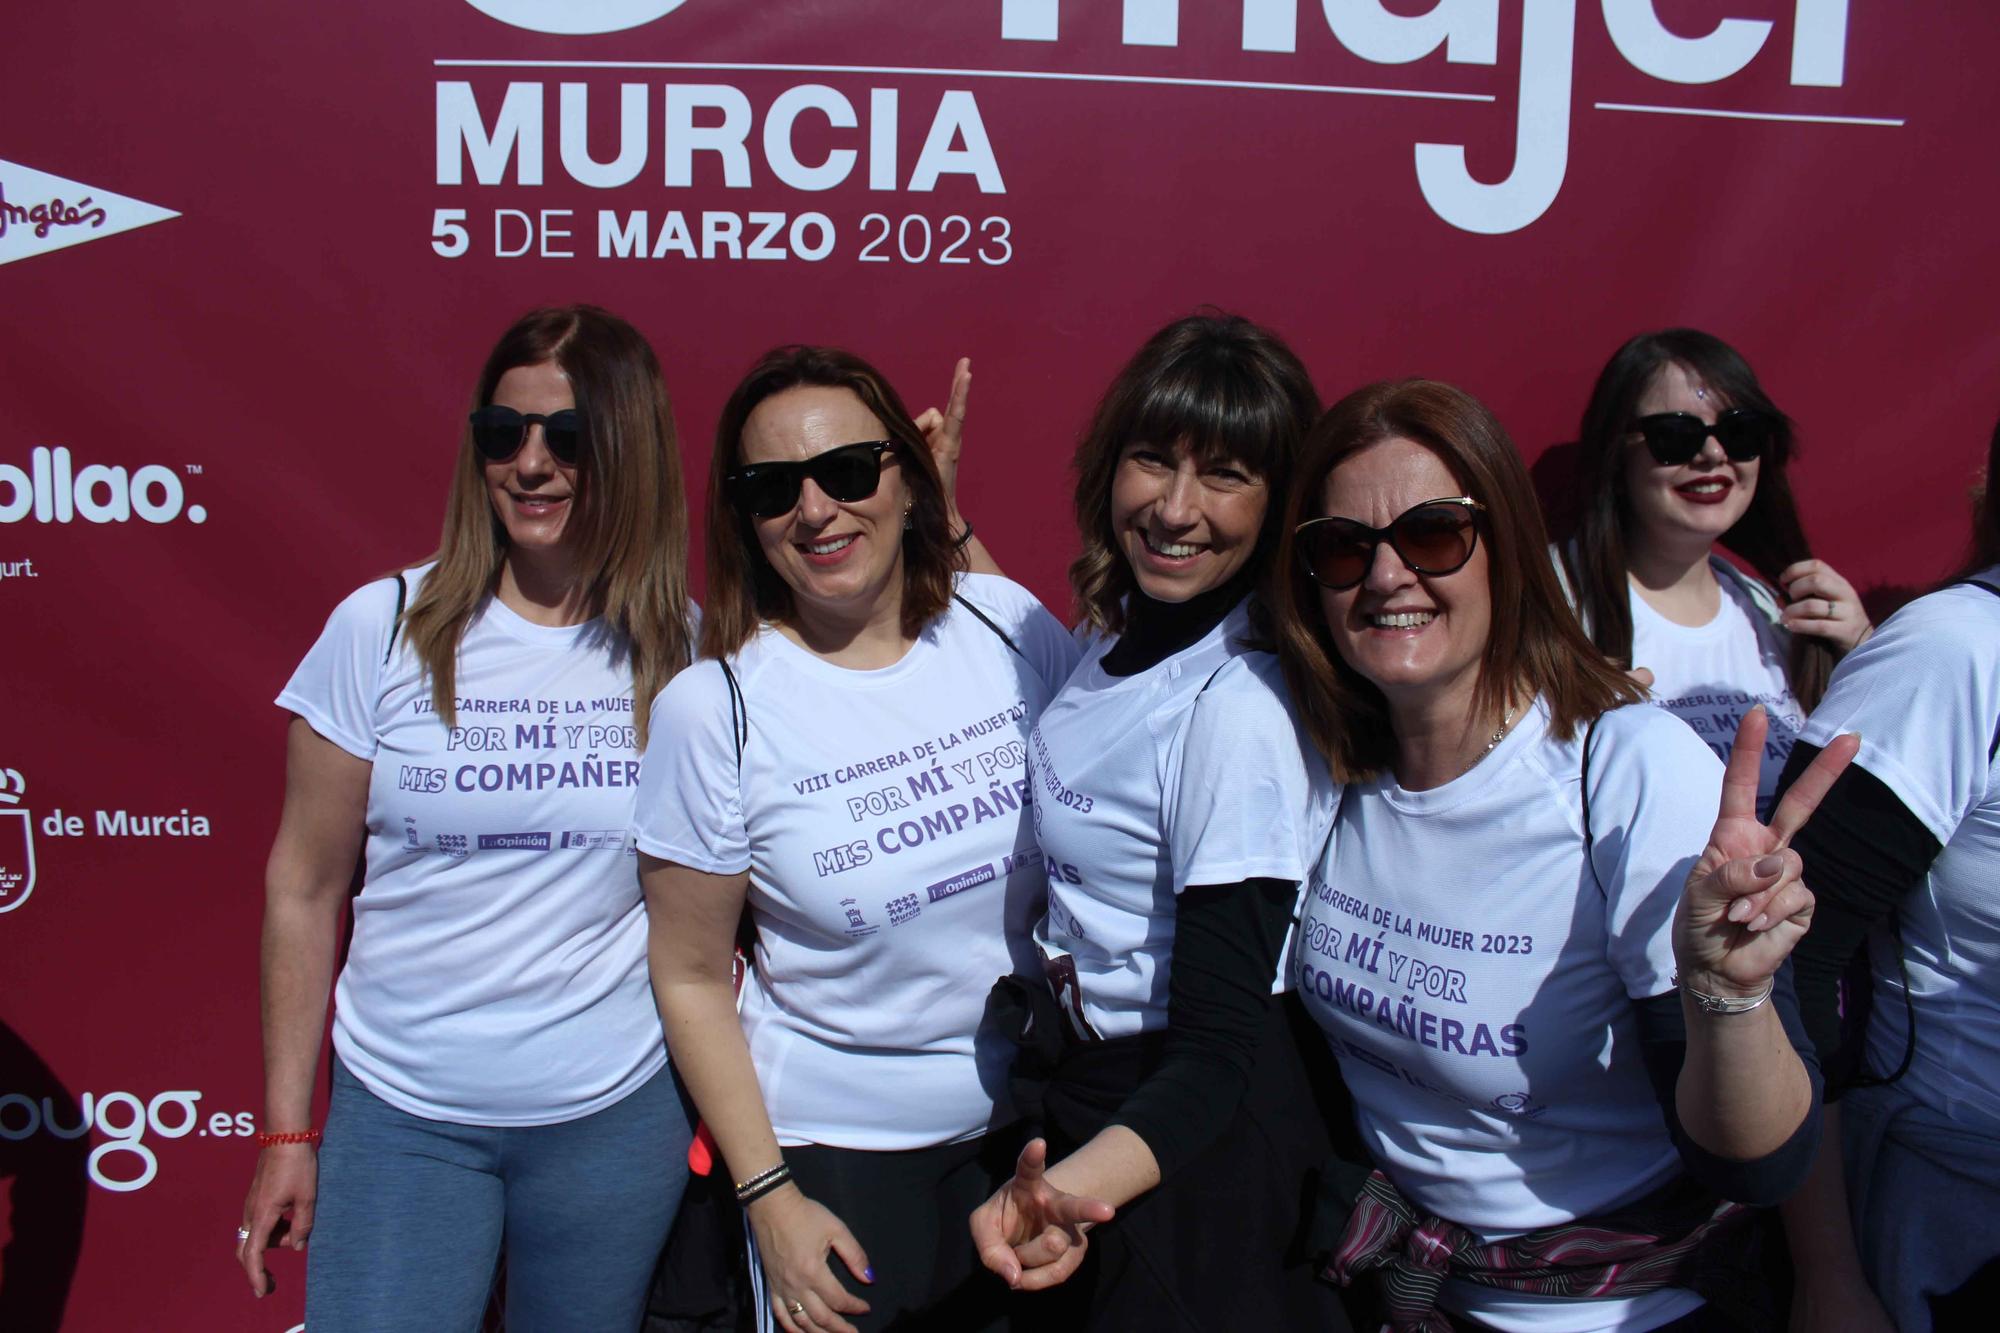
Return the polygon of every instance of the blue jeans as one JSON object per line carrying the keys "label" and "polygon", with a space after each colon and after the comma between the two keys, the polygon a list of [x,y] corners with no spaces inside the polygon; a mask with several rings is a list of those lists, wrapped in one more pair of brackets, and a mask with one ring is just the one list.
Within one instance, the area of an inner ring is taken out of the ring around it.
{"label": "blue jeans", "polygon": [[503,1244],[506,1252],[505,1304],[508,1333],[615,1333],[640,1327],[650,1280],[686,1184],[690,1122],[669,1068],[617,1104],[577,1120],[544,1126],[491,1128],[430,1121],[393,1108],[366,1090],[336,1058],[319,1174],[316,1220],[308,1245],[306,1316],[311,1333],[474,1333],[479,1327]]}

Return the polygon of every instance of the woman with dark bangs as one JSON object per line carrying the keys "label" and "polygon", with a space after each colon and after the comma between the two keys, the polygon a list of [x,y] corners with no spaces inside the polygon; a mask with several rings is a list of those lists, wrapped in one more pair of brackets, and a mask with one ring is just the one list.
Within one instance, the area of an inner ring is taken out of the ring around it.
{"label": "woman with dark bangs", "polygon": [[1687,726],[1638,702],[1643,692],[1587,641],[1563,603],[1525,467],[1497,420],[1463,391],[1423,380],[1373,385],[1342,400],[1313,429],[1302,452],[1274,570],[1273,615],[1283,668],[1314,744],[1344,788],[1332,836],[1312,878],[1299,933],[1297,988],[1337,1054],[1376,1171],[1330,1174],[1323,1240],[1338,1281],[1381,1270],[1387,1320],[1400,1330],[1464,1327],[1531,1333],[1736,1327],[1716,1302],[1756,1291],[1728,1266],[1751,1263],[1743,1204],[1774,1204],[1802,1179],[1818,1136],[1817,1075],[1781,966],[1812,915],[1798,855],[1784,848],[1855,748],[1852,736],[1835,741],[1764,825],[1754,809],[1764,715],[1754,709],[1742,724],[1726,770]]}
{"label": "woman with dark bangs", "polygon": [[[1726,756],[1743,714],[1760,703],[1767,713],[1769,743],[1760,775],[1760,810],[1768,812],[1786,753],[1826,687],[1833,663],[1870,633],[1869,620],[1850,582],[1810,553],[1785,473],[1793,450],[1792,423],[1768,398],[1743,356],[1715,336],[1686,328],[1636,336],[1619,349],[1600,373],[1581,423],[1578,469],[1583,505],[1576,533],[1560,555],[1577,613],[1600,651],[1620,665],[1649,672],[1654,701],[1689,723],[1719,756]],[[1724,547],[1755,571],[1749,575],[1717,551]]]}
{"label": "woman with dark bangs", "polygon": [[[690,658],[685,502],[670,404],[653,351],[631,325],[595,307],[575,306],[530,312],[505,333],[482,367],[457,458],[438,555],[346,597],[277,700],[290,713],[284,804],[267,871],[262,974],[266,1100],[258,1163],[238,1234],[237,1256],[259,1296],[270,1290],[266,1248],[309,1249],[305,1312],[316,1333],[476,1328],[504,1245],[509,1326],[583,1333],[634,1327],[685,1181],[689,1131],[648,992],[646,918],[626,841],[649,700]],[[330,986],[334,993],[332,1092],[322,1147],[309,1118]],[[353,937],[335,982],[340,926],[352,900]],[[349,882],[364,851],[366,874],[358,896]]]}
{"label": "woman with dark bangs", "polygon": [[[717,426],[708,500],[708,591],[700,663],[676,677],[655,702],[637,809],[641,875],[650,912],[654,988],[674,1060],[722,1153],[754,1233],[768,1310],[783,1331],[980,1333],[1004,1322],[1008,1291],[979,1265],[962,1219],[1008,1175],[1019,1144],[1006,1076],[1011,1047],[983,1017],[991,980],[1031,958],[1027,937],[1042,890],[1024,779],[1028,730],[1076,660],[1071,638],[1025,589],[1001,577],[966,572],[971,539],[923,432],[879,371],[845,350],[795,346],[769,352],[731,393]],[[732,950],[746,906],[756,939],[739,1021],[732,993]],[[966,373],[962,365],[948,419],[962,417]]]}
{"label": "woman with dark bangs", "polygon": [[985,1263],[1021,1289],[1065,1288],[1033,1305],[1053,1328],[1097,1330],[1339,1329],[1347,1326],[1334,1292],[1315,1282],[1305,1261],[1302,1185],[1327,1152],[1326,1086],[1309,1076],[1306,1051],[1332,1076],[1291,996],[1280,997],[1280,959],[1304,877],[1331,815],[1331,784],[1310,768],[1272,656],[1254,648],[1265,627],[1257,586],[1276,542],[1275,518],[1317,398],[1302,364],[1276,336],[1239,317],[1201,314],[1169,325],[1145,344],[1112,384],[1077,452],[1077,518],[1085,547],[1070,573],[1084,617],[1084,659],[1036,725],[1029,749],[1037,838],[1048,880],[1048,913],[1035,932],[1040,968],[995,990],[1024,1043],[1014,1077],[1045,1137],[1025,1149],[1013,1179],[972,1217]]}
{"label": "woman with dark bangs", "polygon": [[[1905,1333],[1974,1326],[1991,1318],[2000,1288],[2000,891],[2000,428],[1994,429],[1969,560],[1945,586],[1904,606],[1840,666],[1793,753],[1788,777],[1843,731],[1862,734],[1861,749],[1847,777],[1829,793],[1820,816],[1793,844],[1811,867],[1821,907],[1797,963],[1802,1011],[1828,1067],[1842,1072],[1828,1108],[1829,1137],[1811,1183],[1785,1208],[1798,1282],[1793,1328],[1900,1329]],[[1843,1053],[1839,979],[1865,945],[1873,1002]]]}

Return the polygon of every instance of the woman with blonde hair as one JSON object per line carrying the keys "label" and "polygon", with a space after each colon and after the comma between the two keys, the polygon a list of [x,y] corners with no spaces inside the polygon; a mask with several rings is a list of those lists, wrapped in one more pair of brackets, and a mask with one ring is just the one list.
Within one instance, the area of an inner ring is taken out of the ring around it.
{"label": "woman with blonde hair", "polygon": [[[688,1130],[648,991],[645,914],[627,837],[650,697],[690,660],[685,505],[670,405],[653,350],[630,324],[592,306],[534,310],[506,331],[480,371],[435,557],[364,586],[343,601],[277,701],[290,712],[285,801],[268,868],[262,956],[266,1101],[259,1160],[237,1235],[239,1259],[257,1295],[268,1292],[267,1247],[310,1248],[306,1318],[317,1333],[474,1327],[505,1249],[509,1327],[590,1331],[634,1326],[685,1180]],[[332,1096],[323,1136],[310,1117],[329,987],[334,993]],[[366,862],[344,966],[335,967],[357,854]]]}

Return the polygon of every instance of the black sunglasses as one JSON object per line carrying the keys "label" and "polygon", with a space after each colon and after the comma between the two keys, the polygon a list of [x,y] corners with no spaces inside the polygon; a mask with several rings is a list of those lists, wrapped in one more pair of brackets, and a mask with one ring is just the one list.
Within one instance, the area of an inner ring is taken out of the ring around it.
{"label": "black sunglasses", "polygon": [[1344,590],[1356,586],[1368,576],[1378,546],[1386,540],[1406,566],[1416,573],[1432,576],[1448,575],[1462,568],[1475,552],[1477,536],[1476,515],[1486,507],[1469,497],[1448,497],[1422,502],[1399,515],[1386,528],[1377,528],[1344,517],[1322,517],[1299,524],[1294,533],[1298,555],[1308,575],[1325,589]]}
{"label": "black sunglasses", "polygon": [[874,495],[879,485],[883,455],[896,447],[894,440],[857,442],[829,449],[805,460],[756,464],[737,468],[726,475],[725,484],[738,506],[756,518],[771,518],[788,512],[798,504],[803,480],[809,476],[827,497],[839,503],[855,503]]}
{"label": "black sunglasses", "polygon": [[1658,413],[1638,418],[1633,424],[1655,461],[1662,466],[1682,466],[1696,457],[1711,434],[1718,440],[1729,460],[1741,463],[1759,459],[1774,440],[1776,421],[1771,415],[1751,409],[1731,408],[1719,414],[1713,428],[1691,413],[1679,412]]}
{"label": "black sunglasses", "polygon": [[564,409],[551,414],[524,414],[502,405],[488,405],[472,413],[469,418],[475,447],[485,460],[492,463],[504,463],[512,459],[525,444],[529,427],[538,423],[543,428],[545,444],[551,456],[563,466],[575,466],[581,453],[584,424],[582,416],[574,409]]}

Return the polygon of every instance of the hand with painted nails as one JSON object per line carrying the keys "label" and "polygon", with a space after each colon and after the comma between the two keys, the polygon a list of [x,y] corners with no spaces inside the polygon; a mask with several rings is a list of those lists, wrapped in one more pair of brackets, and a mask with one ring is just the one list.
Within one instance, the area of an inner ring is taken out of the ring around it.
{"label": "hand with painted nails", "polygon": [[847,1289],[835,1272],[829,1256],[837,1256],[851,1274],[872,1283],[874,1273],[857,1239],[838,1217],[789,1183],[753,1202],[746,1210],[757,1244],[776,1325],[784,1333],[806,1333],[813,1329],[833,1333],[856,1333],[854,1326],[841,1316],[868,1314],[870,1305]]}
{"label": "hand with painted nails", "polygon": [[984,1265],[1017,1290],[1040,1290],[1059,1285],[1076,1271],[1087,1251],[1087,1230],[1093,1225],[1111,1221],[1116,1212],[1110,1203],[1064,1192],[1045,1178],[1047,1143],[1039,1138],[1029,1141],[1017,1160],[1016,1174],[970,1216],[972,1239]]}
{"label": "hand with painted nails", "polygon": [[1688,876],[1674,923],[1673,949],[1683,988],[1725,998],[1753,996],[1763,989],[1810,926],[1815,899],[1803,881],[1802,859],[1788,846],[1859,749],[1859,735],[1841,735],[1830,742],[1784,795],[1766,826],[1756,815],[1761,756],[1769,723],[1764,710],[1758,706],[1742,719],[1727,763],[1718,816],[1705,849]]}

